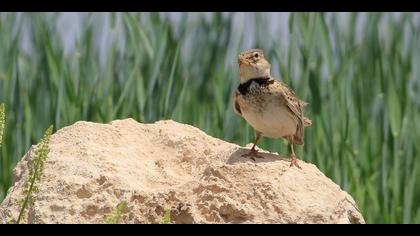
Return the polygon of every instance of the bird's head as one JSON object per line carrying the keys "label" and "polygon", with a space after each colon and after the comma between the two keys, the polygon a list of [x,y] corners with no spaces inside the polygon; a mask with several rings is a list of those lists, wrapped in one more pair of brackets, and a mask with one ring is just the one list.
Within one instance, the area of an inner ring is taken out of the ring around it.
{"label": "bird's head", "polygon": [[238,63],[239,63],[240,79],[242,84],[253,78],[268,77],[270,76],[270,70],[271,66],[269,62],[265,58],[262,49],[249,49],[251,50],[244,51],[239,54]]}

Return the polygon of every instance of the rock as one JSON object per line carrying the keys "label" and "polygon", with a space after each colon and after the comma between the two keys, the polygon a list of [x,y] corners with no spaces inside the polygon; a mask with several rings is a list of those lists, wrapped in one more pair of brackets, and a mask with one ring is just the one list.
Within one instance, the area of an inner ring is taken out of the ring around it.
{"label": "rock", "polygon": [[[81,121],[60,130],[51,137],[50,148],[39,191],[34,197],[34,202],[25,218],[24,223],[104,223],[107,216],[111,214],[119,203],[126,201],[127,205],[120,218],[120,223],[159,223],[166,211],[171,210],[171,223],[364,223],[364,219],[351,196],[342,190],[314,166],[299,160],[301,170],[280,159],[278,155],[270,153],[264,153],[265,158],[254,161],[240,156],[249,150],[209,136],[195,127],[171,121],[160,121],[153,124],[143,124],[131,119],[113,121],[109,124],[100,124]],[[0,207],[0,222],[8,223],[19,214],[19,208],[17,201],[23,198],[23,185],[28,173],[28,162],[33,156],[34,145],[17,165],[14,172],[14,183]]]}

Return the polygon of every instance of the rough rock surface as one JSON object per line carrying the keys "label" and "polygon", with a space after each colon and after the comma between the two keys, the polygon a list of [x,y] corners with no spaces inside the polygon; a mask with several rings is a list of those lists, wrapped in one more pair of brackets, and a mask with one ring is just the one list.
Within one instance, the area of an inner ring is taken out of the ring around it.
{"label": "rough rock surface", "polygon": [[[81,121],[60,130],[52,136],[47,160],[40,189],[25,219],[26,223],[102,223],[121,201],[126,201],[127,204],[119,223],[158,223],[162,218],[165,211],[171,210],[171,223],[365,223],[363,218],[351,196],[342,190],[313,165],[298,161],[302,168],[290,167],[288,163],[279,159],[278,154],[264,153],[265,158],[254,161],[241,157],[248,149],[209,136],[195,127],[171,121],[160,121],[153,124],[143,124],[131,119],[113,121],[109,124],[100,124]],[[23,199],[22,186],[28,174],[28,162],[37,147],[33,146],[18,164],[14,172],[14,182],[0,208],[0,223],[7,223],[17,217],[19,210],[18,199]]]}

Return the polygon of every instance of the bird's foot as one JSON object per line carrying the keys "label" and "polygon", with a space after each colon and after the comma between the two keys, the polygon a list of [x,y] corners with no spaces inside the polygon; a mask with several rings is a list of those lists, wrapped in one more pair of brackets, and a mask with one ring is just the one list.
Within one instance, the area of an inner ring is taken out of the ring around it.
{"label": "bird's foot", "polygon": [[281,160],[287,161],[291,163],[290,166],[290,167],[295,166],[300,169],[302,169],[298,164],[297,160],[295,156],[296,155],[291,155],[291,157],[289,158],[281,158]]}
{"label": "bird's foot", "polygon": [[256,161],[255,157],[256,158],[265,158],[257,153],[260,153],[254,148],[249,151],[251,152],[241,155],[243,157],[249,157],[254,161]]}

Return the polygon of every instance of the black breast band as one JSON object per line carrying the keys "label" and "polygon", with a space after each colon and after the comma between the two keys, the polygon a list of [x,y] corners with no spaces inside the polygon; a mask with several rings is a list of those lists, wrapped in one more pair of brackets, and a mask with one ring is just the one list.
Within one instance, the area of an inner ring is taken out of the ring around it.
{"label": "black breast band", "polygon": [[264,85],[270,84],[275,81],[270,80],[270,77],[259,77],[257,78],[249,79],[248,81],[239,85],[238,88],[239,92],[243,95],[247,94],[249,92],[249,88],[251,84],[253,81],[257,83],[257,84],[261,86],[266,86]]}

